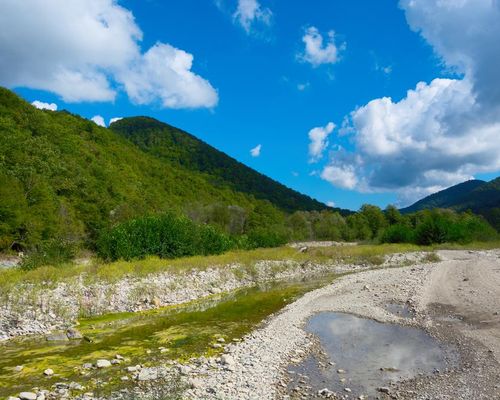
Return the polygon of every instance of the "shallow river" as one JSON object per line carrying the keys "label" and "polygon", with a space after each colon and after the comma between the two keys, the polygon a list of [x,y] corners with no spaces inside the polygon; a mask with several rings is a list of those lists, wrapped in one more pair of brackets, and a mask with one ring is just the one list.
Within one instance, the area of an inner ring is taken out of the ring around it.
{"label": "shallow river", "polygon": [[[173,306],[147,312],[111,314],[89,319],[80,320],[79,331],[91,341],[83,340],[60,342],[47,342],[44,337],[33,337],[14,340],[0,344],[0,397],[11,395],[36,387],[48,389],[56,382],[78,382],[91,391],[98,380],[105,383],[108,391],[125,384],[119,380],[124,374],[123,368],[127,365],[157,365],[173,359],[186,360],[194,356],[215,354],[218,350],[211,347],[221,336],[227,341],[240,338],[269,316],[308,291],[331,283],[335,276],[325,276],[320,279],[289,283],[277,283],[239,290],[228,294],[215,296],[183,305]],[[94,363],[99,359],[112,359],[117,353],[129,359],[126,363],[101,370],[84,370],[83,363]],[[56,375],[46,378],[42,372],[47,368],[52,368]],[[20,373],[15,370],[15,366],[24,366]]]}

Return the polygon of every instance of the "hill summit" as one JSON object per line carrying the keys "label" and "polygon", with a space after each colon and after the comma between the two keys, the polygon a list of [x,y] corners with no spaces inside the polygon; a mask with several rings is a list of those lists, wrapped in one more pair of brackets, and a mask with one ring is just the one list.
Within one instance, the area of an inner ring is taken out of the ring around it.
{"label": "hill summit", "polygon": [[167,211],[189,214],[191,210],[219,204],[223,210],[249,212],[264,210],[268,213],[279,213],[330,209],[325,204],[297,192],[246,166],[186,132],[151,118],[143,117],[126,118],[114,123],[108,129],[66,111],[50,111],[37,109],[7,89],[0,88],[0,251],[16,245],[30,247],[54,238],[62,238],[68,241],[92,244],[102,229],[138,216]]}

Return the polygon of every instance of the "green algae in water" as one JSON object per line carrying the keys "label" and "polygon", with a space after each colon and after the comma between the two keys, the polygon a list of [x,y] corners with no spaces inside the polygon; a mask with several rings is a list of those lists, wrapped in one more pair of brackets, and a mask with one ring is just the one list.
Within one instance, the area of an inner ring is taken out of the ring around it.
{"label": "green algae in water", "polygon": [[[172,306],[140,313],[118,313],[80,320],[79,330],[93,341],[48,342],[43,338],[23,338],[0,344],[0,396],[7,396],[35,387],[48,388],[56,382],[67,381],[78,381],[90,390],[95,386],[96,379],[110,383],[108,390],[122,384],[119,378],[125,374],[124,367],[128,365],[158,365],[170,359],[184,360],[201,355],[210,355],[216,352],[211,346],[221,336],[227,341],[242,337],[267,317],[306,292],[332,282],[334,276],[330,275],[318,280],[288,283],[277,283],[247,288],[181,305]],[[81,368],[84,363],[95,363],[97,359],[113,359],[117,353],[129,359],[126,363],[101,370],[86,371]],[[55,375],[49,378],[42,376],[45,368],[53,368]],[[13,369],[19,364],[25,368],[19,373]],[[159,347],[165,347],[169,351],[161,352]]]}

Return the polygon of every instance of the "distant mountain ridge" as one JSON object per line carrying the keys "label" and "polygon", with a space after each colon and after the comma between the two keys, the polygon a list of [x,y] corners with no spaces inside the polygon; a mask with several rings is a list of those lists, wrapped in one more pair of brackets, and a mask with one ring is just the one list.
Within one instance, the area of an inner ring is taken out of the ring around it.
{"label": "distant mountain ridge", "polygon": [[426,197],[407,207],[400,210],[403,213],[410,213],[426,209],[441,208],[449,208],[458,211],[465,211],[469,210],[477,214],[483,215],[497,230],[500,230],[500,177],[488,182],[477,180],[470,180],[451,187]]}

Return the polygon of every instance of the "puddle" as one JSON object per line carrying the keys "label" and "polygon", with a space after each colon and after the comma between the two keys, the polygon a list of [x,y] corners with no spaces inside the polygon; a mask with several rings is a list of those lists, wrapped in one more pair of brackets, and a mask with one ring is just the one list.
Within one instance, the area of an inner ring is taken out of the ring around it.
{"label": "puddle", "polygon": [[[377,387],[389,386],[393,382],[414,377],[420,374],[431,374],[438,370],[444,370],[448,364],[456,361],[456,357],[452,350],[421,330],[393,324],[383,324],[372,320],[360,318],[349,314],[326,312],[315,315],[308,321],[307,330],[317,336],[326,355],[326,359],[321,361],[323,366],[318,366],[318,360],[313,356],[306,358],[301,364],[289,367],[291,381],[288,388],[294,399],[298,394],[293,390],[298,386],[311,386],[309,392],[315,394],[320,390],[325,388],[338,393],[347,394],[345,387],[351,390],[348,398],[356,398],[361,395],[369,396],[374,399],[378,394]],[[297,393],[303,393],[302,389]]]}
{"label": "puddle", "polygon": [[385,309],[389,312],[400,317],[405,318],[413,318],[414,316],[414,312],[409,308],[407,304],[397,303],[390,303],[386,304]]}
{"label": "puddle", "polygon": [[[29,390],[33,387],[50,388],[55,382],[74,381],[81,383],[91,391],[97,379],[107,383],[110,390],[125,385],[120,380],[125,365],[158,365],[174,359],[186,360],[191,357],[220,351],[212,347],[219,337],[224,337],[226,342],[242,337],[267,317],[306,292],[332,282],[334,274],[319,278],[293,282],[267,284],[239,290],[186,304],[138,313],[124,313],[110,314],[89,319],[80,320],[79,331],[92,341],[47,342],[44,337],[27,337],[0,343],[0,397],[16,394],[21,391]],[[130,359],[127,363],[101,370],[84,371],[81,366],[85,363],[94,363],[98,359],[113,359],[116,353]],[[49,378],[42,375],[45,368],[53,368],[55,375]],[[17,365],[25,366],[21,372],[14,371]]]}

